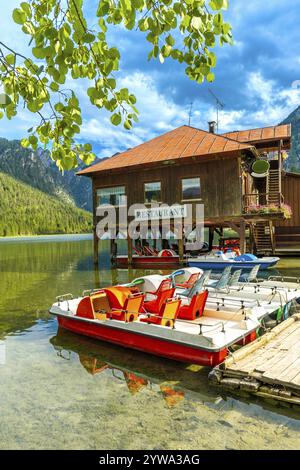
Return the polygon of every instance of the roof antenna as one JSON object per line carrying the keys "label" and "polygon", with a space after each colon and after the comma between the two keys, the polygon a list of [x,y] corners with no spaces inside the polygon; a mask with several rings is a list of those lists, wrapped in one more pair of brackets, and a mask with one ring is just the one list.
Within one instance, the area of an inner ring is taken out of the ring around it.
{"label": "roof antenna", "polygon": [[192,125],[191,124],[192,110],[193,106],[193,102],[190,103],[189,117],[188,126]]}
{"label": "roof antenna", "polygon": [[215,100],[216,104],[217,118],[217,133],[219,129],[219,111],[223,110],[225,106],[214,93],[211,89],[208,89],[209,93],[212,95]]}

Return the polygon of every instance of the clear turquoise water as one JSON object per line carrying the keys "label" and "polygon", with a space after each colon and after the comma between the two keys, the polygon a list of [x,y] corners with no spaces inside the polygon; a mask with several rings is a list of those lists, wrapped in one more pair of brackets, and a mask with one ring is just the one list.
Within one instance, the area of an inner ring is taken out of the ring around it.
{"label": "clear turquoise water", "polygon": [[[7,449],[180,449],[300,449],[300,413],[295,409],[276,407],[269,403],[229,397],[209,388],[207,384],[207,369],[173,362],[79,337],[70,333],[58,331],[56,320],[48,314],[47,310],[58,294],[69,292],[78,294],[84,289],[126,281],[143,273],[143,271],[111,270],[106,255],[101,258],[101,270],[96,274],[93,269],[91,239],[58,239],[11,240],[0,244],[0,449]],[[281,273],[294,275],[300,272],[300,260],[287,258],[278,268]]]}

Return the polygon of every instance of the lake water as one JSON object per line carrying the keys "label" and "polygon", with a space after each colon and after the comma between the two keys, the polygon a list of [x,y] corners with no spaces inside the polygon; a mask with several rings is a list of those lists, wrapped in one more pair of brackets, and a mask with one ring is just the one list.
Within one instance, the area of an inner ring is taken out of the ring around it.
{"label": "lake water", "polygon": [[[144,273],[136,270],[111,270],[107,256],[100,258],[101,268],[99,273],[94,272],[92,261],[92,241],[84,237],[60,238],[38,239],[8,240],[0,245],[0,449],[7,449],[265,449],[300,449],[300,412],[295,409],[274,406],[265,402],[236,399],[209,388],[207,382],[208,369],[173,362],[83,338],[57,329],[56,320],[46,312],[58,294],[70,292],[78,295],[82,290],[127,281]],[[295,275],[300,274],[300,259],[285,259],[279,266],[279,272]]]}

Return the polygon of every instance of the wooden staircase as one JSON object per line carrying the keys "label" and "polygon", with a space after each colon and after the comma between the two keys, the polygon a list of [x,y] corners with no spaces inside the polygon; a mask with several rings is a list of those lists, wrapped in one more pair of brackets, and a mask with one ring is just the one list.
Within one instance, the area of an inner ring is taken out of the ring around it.
{"label": "wooden staircase", "polygon": [[275,204],[276,206],[280,205],[280,179],[279,170],[277,169],[270,169],[269,172],[267,180],[267,185],[266,192],[268,195],[268,201],[267,201],[269,205]]}
{"label": "wooden staircase", "polygon": [[255,250],[257,254],[274,254],[275,250],[275,243],[273,227],[273,223],[270,221],[258,221],[254,226],[253,231],[254,229],[254,234]]}

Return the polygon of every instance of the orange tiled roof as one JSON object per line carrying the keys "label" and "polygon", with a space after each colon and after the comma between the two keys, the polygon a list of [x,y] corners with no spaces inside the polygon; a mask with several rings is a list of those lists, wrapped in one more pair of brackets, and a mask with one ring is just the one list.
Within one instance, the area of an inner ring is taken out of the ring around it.
{"label": "orange tiled roof", "polygon": [[214,134],[192,127],[184,125],[124,152],[118,154],[102,162],[100,162],[77,173],[80,175],[87,175],[96,172],[104,171],[127,167],[131,167],[170,160],[176,160],[191,157],[198,157],[219,154],[225,154],[229,152],[236,152],[242,150],[252,150],[253,147],[233,140],[224,136]]}
{"label": "orange tiled roof", "polygon": [[286,139],[291,138],[291,127],[290,123],[285,125],[281,125],[262,128],[253,129],[240,131],[236,131],[223,134],[223,136],[245,143],[249,143],[253,142],[274,140],[281,139]]}

